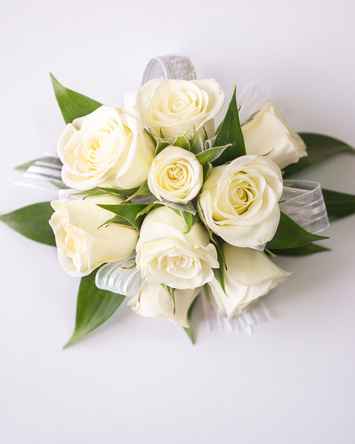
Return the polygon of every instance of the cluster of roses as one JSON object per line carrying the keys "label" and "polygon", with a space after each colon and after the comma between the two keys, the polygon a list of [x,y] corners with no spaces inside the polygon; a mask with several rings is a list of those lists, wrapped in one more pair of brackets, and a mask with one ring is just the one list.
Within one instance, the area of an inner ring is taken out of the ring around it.
{"label": "cluster of roses", "polygon": [[[67,186],[89,196],[51,202],[54,210],[50,223],[55,235],[61,266],[72,276],[86,276],[102,264],[118,261],[135,253],[135,262],[145,285],[129,302],[135,312],[141,315],[170,320],[187,327],[187,311],[203,286],[209,286],[221,314],[231,317],[238,315],[248,304],[266,293],[290,274],[276,266],[262,250],[264,245],[274,237],[280,218],[279,202],[283,187],[281,169],[306,155],[305,145],[300,137],[287,126],[276,104],[267,99],[258,112],[241,125],[246,154],[231,160],[222,160],[228,146],[213,148],[213,157],[205,154],[214,136],[214,119],[224,105],[225,95],[216,80],[198,80],[194,81],[153,79],[138,90],[135,105],[119,109],[103,106],[67,125],[58,143],[58,154],[63,164],[62,179]],[[136,202],[140,193],[145,200]]]}

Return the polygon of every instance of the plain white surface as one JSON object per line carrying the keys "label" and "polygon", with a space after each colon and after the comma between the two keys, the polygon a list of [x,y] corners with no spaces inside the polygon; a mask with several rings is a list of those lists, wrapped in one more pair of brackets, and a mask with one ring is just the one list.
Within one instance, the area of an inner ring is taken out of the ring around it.
{"label": "plain white surface", "polygon": [[[305,258],[284,258],[277,262],[295,273],[264,300],[275,319],[256,327],[255,337],[211,333],[199,323],[196,346],[192,346],[182,330],[168,323],[142,318],[123,308],[90,337],[63,352],[61,348],[71,334],[74,323],[78,281],[66,275],[58,265],[55,250],[27,240],[1,224],[0,229],[0,327],[1,349],[0,380],[0,441],[5,444],[144,443],[353,443],[355,438],[354,410],[355,406],[355,367],[354,216],[337,222],[327,231],[333,251]],[[199,78],[214,77],[221,83],[229,100],[235,83],[240,90],[253,80],[281,105],[294,130],[327,133],[355,146],[354,115],[355,4],[352,0],[240,1],[181,0],[172,4],[159,1],[32,1],[3,2],[0,27],[1,79],[0,88],[1,137],[0,214],[40,200],[51,199],[51,195],[12,186],[18,176],[12,167],[53,150],[64,125],[50,85],[49,70],[65,85],[109,105],[121,106],[124,94],[138,88],[146,62],[155,55],[176,54],[191,57]],[[354,156],[342,155],[302,175],[320,181],[324,187],[355,193]]]}

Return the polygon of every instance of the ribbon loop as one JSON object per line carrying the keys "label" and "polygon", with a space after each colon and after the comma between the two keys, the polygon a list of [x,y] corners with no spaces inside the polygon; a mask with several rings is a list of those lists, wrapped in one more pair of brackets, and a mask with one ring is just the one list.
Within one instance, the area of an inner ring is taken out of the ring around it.
{"label": "ribbon loop", "polygon": [[98,271],[95,278],[95,283],[98,288],[120,294],[128,297],[132,297],[138,294],[142,288],[145,282],[142,278],[140,272],[135,265],[135,257],[131,256],[120,261],[109,263],[101,267]]}
{"label": "ribbon loop", "polygon": [[301,180],[286,180],[284,184],[282,199],[280,206],[281,211],[283,212],[307,231],[315,234],[329,227],[329,222],[326,208],[320,184],[316,182]]}
{"label": "ribbon loop", "polygon": [[167,55],[165,56],[161,56],[155,57],[149,61],[146,68],[143,76],[142,85],[151,80],[156,78],[171,79],[191,80],[195,80],[196,76],[194,67],[192,63],[189,58],[173,55]]}

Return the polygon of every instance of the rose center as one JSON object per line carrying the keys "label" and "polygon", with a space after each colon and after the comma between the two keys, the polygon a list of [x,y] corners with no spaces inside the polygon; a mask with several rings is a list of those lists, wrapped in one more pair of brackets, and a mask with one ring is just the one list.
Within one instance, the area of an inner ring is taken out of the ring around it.
{"label": "rose center", "polygon": [[169,190],[174,190],[179,189],[185,186],[189,176],[188,173],[188,168],[184,165],[178,163],[172,164],[174,165],[169,165],[164,171],[161,179],[159,185],[163,188]]}
{"label": "rose center", "polygon": [[185,177],[185,175],[186,171],[179,165],[175,165],[169,169],[167,173],[168,178],[173,181],[175,181],[179,180],[183,177]]}
{"label": "rose center", "polygon": [[185,255],[177,256],[166,255],[162,255],[157,258],[157,266],[158,270],[163,270],[169,273],[174,273],[180,269],[187,269],[191,267],[192,261],[193,263],[195,259]]}
{"label": "rose center", "polygon": [[94,169],[98,152],[100,149],[100,138],[96,136],[97,137],[95,137],[88,141],[85,152],[84,157],[86,162],[90,167]]}
{"label": "rose center", "polygon": [[229,189],[229,200],[233,208],[238,215],[241,215],[247,211],[251,204],[255,199],[258,193],[254,186],[248,181],[243,180],[239,180],[234,182]]}

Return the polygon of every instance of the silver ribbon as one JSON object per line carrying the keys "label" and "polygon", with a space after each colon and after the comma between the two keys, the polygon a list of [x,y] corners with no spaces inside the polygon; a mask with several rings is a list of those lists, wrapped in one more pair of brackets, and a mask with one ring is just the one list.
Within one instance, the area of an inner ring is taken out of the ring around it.
{"label": "silver ribbon", "polygon": [[118,262],[109,263],[101,267],[96,274],[95,283],[98,288],[120,294],[128,297],[132,297],[138,294],[142,288],[145,282],[142,278],[140,272],[135,265],[135,254]]}
{"label": "silver ribbon", "polygon": [[142,85],[149,81],[149,80],[157,78],[170,79],[193,80],[196,79],[195,69],[192,63],[189,58],[173,55],[167,55],[165,56],[159,56],[155,57],[149,61],[146,68],[143,76]]}
{"label": "silver ribbon", "polygon": [[45,157],[40,158],[21,166],[16,169],[25,170],[20,180],[15,183],[15,185],[50,190],[56,192],[62,189],[67,189],[66,185],[63,182],[61,176],[62,163],[56,154],[45,154]]}
{"label": "silver ribbon", "polygon": [[285,180],[280,206],[281,211],[287,215],[307,231],[314,234],[320,232],[329,227],[329,222],[326,208],[320,184],[316,182],[301,180]]}
{"label": "silver ribbon", "polygon": [[260,300],[251,306],[246,308],[245,312],[232,319],[228,319],[224,316],[220,316],[216,308],[212,308],[205,295],[203,289],[202,294],[204,296],[202,299],[202,304],[205,317],[207,320],[208,326],[211,331],[220,331],[226,333],[246,333],[249,335],[253,335],[253,327],[257,324],[271,320],[271,316],[263,300]]}

